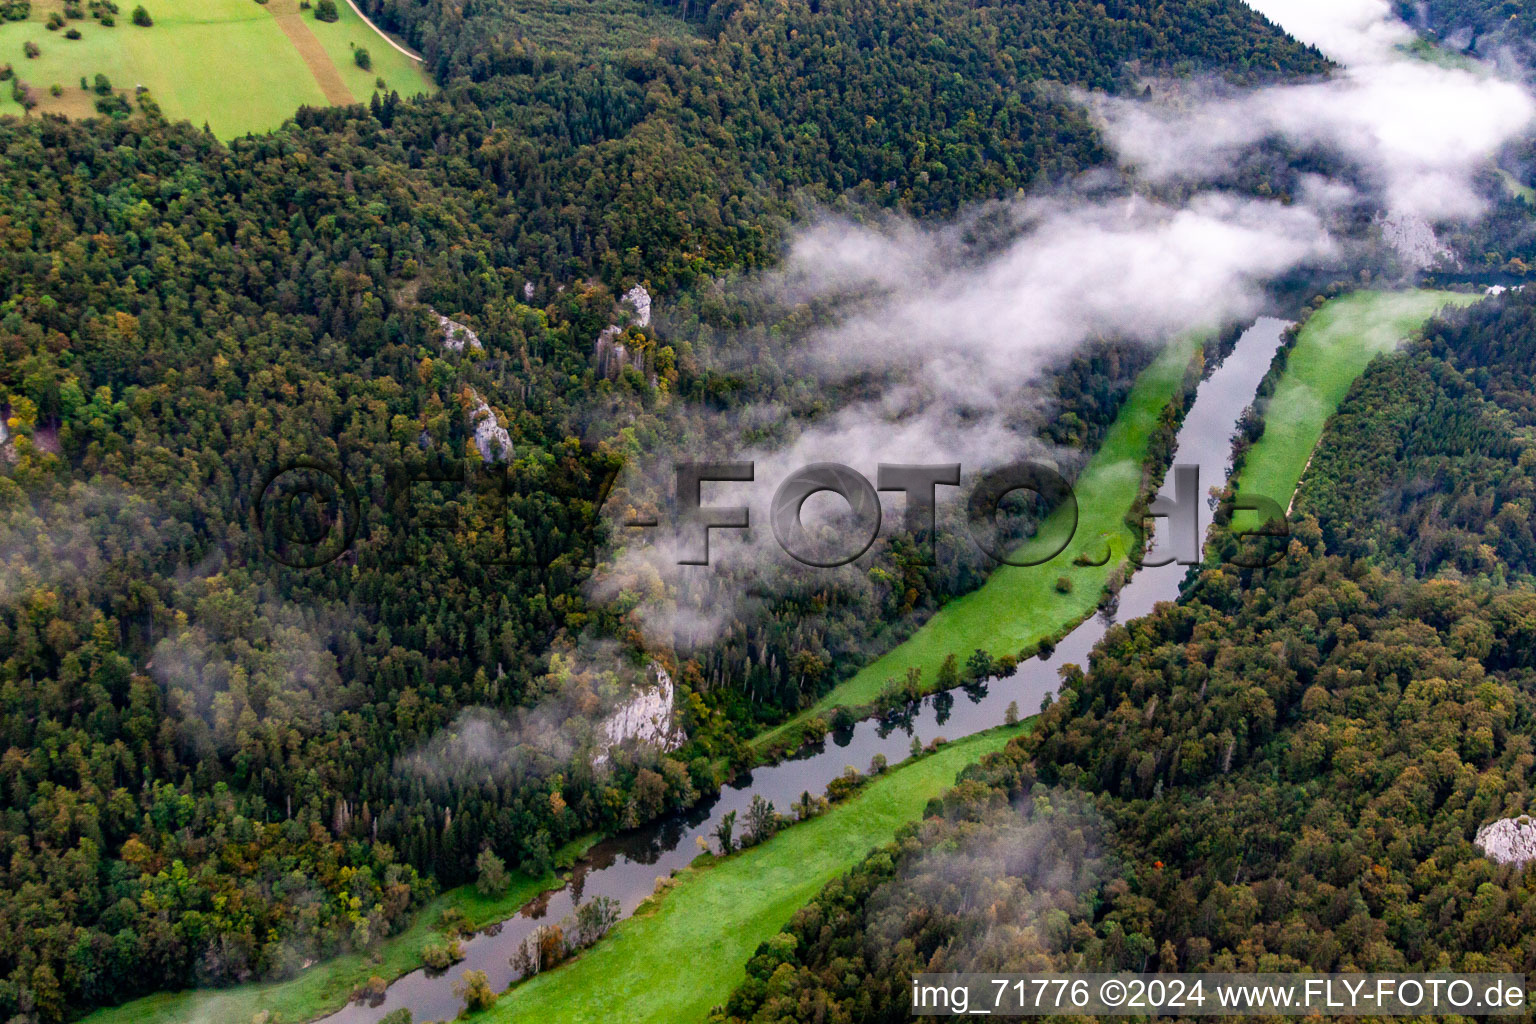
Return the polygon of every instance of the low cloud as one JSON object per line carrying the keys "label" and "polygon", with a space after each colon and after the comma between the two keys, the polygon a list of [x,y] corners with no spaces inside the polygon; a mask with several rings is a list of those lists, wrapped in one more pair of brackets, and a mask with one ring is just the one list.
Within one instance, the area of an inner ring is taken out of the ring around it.
{"label": "low cloud", "polygon": [[1456,68],[1410,56],[1401,49],[1414,41],[1413,30],[1395,18],[1384,0],[1345,0],[1341,3],[1312,0],[1260,0],[1252,5],[1344,66],[1326,79],[1237,91],[1207,83],[1160,83],[1153,100],[1100,96],[1081,98],[1095,113],[1107,140],[1136,175],[1151,182],[1210,182],[1265,141],[1282,140],[1294,148],[1314,148],[1342,157],[1362,172],[1386,213],[1419,217],[1430,222],[1473,219],[1485,210],[1473,180],[1504,146],[1524,134],[1536,115],[1536,104],[1525,87],[1482,64]]}
{"label": "low cloud", "polygon": [[[1327,78],[1242,89],[1210,82],[1159,83],[1143,98],[1079,94],[1118,157],[1119,171],[1095,171],[1053,194],[979,206],[950,224],[932,226],[899,216],[814,219],[795,234],[780,266],[743,290],[793,324],[779,356],[830,399],[828,411],[797,423],[777,404],[703,419],[711,424],[674,449],[645,452],[647,479],[631,479],[624,494],[670,496],[672,464],[692,458],[752,459],[757,479],[706,488],[704,504],[750,506],[755,530],[716,532],[708,568],[683,567],[665,529],[645,541],[616,524],[617,549],[592,581],[595,599],[622,601],[651,644],[693,647],[750,621],[762,606],[813,571],[825,588],[868,589],[872,582],[860,569],[799,571],[774,542],[766,516],[775,487],[793,470],[822,460],[846,464],[873,480],[879,462],[960,462],[970,475],[1024,456],[1072,467],[1082,454],[1051,450],[1038,439],[1039,420],[1051,403],[1041,381],[1073,354],[1096,342],[1163,344],[1168,339],[1250,318],[1265,309],[1268,287],[1279,278],[1373,270],[1379,275],[1430,265],[1445,252],[1433,226],[1473,220],[1485,211],[1476,181],[1501,149],[1530,126],[1536,107],[1525,88],[1484,66],[1446,67],[1405,53],[1414,36],[1383,0],[1260,0],[1256,8],[1342,65]],[[1255,196],[1243,168],[1278,169],[1280,198]],[[722,453],[722,440],[765,425],[768,441]],[[885,498],[886,522],[900,515],[900,498]]]}

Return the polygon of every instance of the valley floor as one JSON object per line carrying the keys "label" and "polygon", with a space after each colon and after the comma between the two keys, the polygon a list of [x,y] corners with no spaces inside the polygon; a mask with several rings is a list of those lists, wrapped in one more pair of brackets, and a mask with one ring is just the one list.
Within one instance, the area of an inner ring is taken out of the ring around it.
{"label": "valley floor", "polygon": [[[839,707],[859,708],[875,702],[888,679],[902,680],[910,668],[920,669],[925,690],[936,690],[939,667],[951,653],[961,662],[979,648],[996,658],[1060,636],[1095,610],[1112,573],[1126,563],[1132,536],[1123,519],[1140,493],[1148,446],[1166,408],[1177,395],[1186,371],[1200,346],[1191,338],[1169,346],[1138,378],[1116,419],[1074,485],[1079,504],[1077,528],[1065,549],[1049,562],[1035,566],[1000,566],[979,589],[950,601],[902,643],[823,696],[811,709],[756,738],[755,745],[763,751],[783,742],[810,716],[826,716]],[[1059,514],[1043,525],[1038,540],[1023,545],[1018,554],[1026,559],[1036,549],[1050,550],[1066,526]],[[1078,554],[1094,560],[1107,559],[1099,566],[1073,565]],[[1071,593],[1059,593],[1055,582],[1063,575],[1072,582]]]}
{"label": "valley floor", "polygon": [[871,850],[893,839],[901,826],[920,817],[927,802],[952,786],[961,768],[1002,747],[1026,725],[1000,728],[940,747],[934,754],[901,765],[868,783],[866,789],[822,815],[781,832],[767,842],[724,859],[711,860],[680,873],[676,887],[615,928],[613,933],[575,962],[532,979],[502,996],[496,1008],[478,1019],[500,1022],[675,1024],[702,1020],[713,1006],[722,1004],[745,976],[745,965],[760,943],[772,937],[825,883],[854,866]]}
{"label": "valley floor", "polygon": [[[928,799],[950,787],[957,772],[1019,732],[1016,726],[973,736],[882,776],[849,801],[822,816],[787,829],[762,846],[685,871],[674,889],[573,963],[534,979],[504,996],[490,1020],[610,1020],[676,1022],[701,1019],[735,989],[757,944],[772,936],[812,894],[920,815]],[[1139,377],[1120,414],[1078,481],[1080,519],[1072,543],[1046,566],[1000,569],[982,588],[950,603],[907,640],[832,692],[805,714],[759,738],[760,748],[769,749],[811,715],[872,703],[886,680],[917,666],[932,689],[944,657],[983,648],[999,656],[1058,635],[1093,612],[1112,570],[1125,562],[1130,536],[1122,520],[1139,492],[1148,444],[1199,346],[1188,341],[1170,347]],[[1304,324],[1269,406],[1265,433],[1249,452],[1241,473],[1242,488],[1288,502],[1328,418],[1372,357],[1392,349],[1442,306],[1475,300],[1474,294],[1426,291],[1356,293],[1326,303]],[[384,943],[376,959],[344,955],[287,982],[243,987],[212,995],[189,993],[151,997],[90,1016],[88,1024],[159,1024],[203,1018],[243,1022],[262,1009],[276,1010],[284,1021],[304,1021],[339,1007],[353,987],[376,975],[390,979],[420,965],[420,951],[445,907],[459,905],[478,926],[504,918],[556,880],[519,878],[507,896],[488,902],[466,887],[438,899],[406,933]],[[1102,557],[1107,543],[1111,556],[1102,567],[1072,566],[1075,554]],[[1065,574],[1075,583],[1070,594],[1057,593],[1054,580]]]}
{"label": "valley floor", "polygon": [[[1266,408],[1263,435],[1251,446],[1237,475],[1237,491],[1273,498],[1283,510],[1288,506],[1329,418],[1333,415],[1356,379],[1376,356],[1393,350],[1444,306],[1468,304],[1481,296],[1477,294],[1425,289],[1396,292],[1375,291],[1355,292],[1327,302],[1305,321],[1289,354],[1287,365]],[[1252,513],[1240,513],[1233,518],[1237,526],[1258,525],[1244,518]]]}

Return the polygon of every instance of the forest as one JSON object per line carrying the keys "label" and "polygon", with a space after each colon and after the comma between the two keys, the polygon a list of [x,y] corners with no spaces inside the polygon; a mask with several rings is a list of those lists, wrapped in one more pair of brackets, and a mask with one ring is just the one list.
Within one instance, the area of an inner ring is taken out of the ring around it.
{"label": "forest", "polygon": [[1529,389],[1518,388],[1536,355],[1536,300],[1512,292],[1433,321],[1407,350],[1377,359],[1351,391],[1307,472],[1285,558],[1266,570],[1225,564],[1221,539],[1180,602],[1110,631],[1087,666],[1062,666],[1062,688],[1028,733],[973,769],[898,840],[829,886],[751,960],[746,981],[714,1015],[716,1021],[906,1021],[912,971],[1530,971],[1535,963],[1529,867],[1493,863],[1472,842],[1482,824],[1530,810],[1536,593],[1528,586],[1531,539],[1523,530],[1531,480]]}
{"label": "forest", "polygon": [[[414,103],[379,94],[366,106],[300,110],[284,129],[224,144],[190,124],[166,122],[149,94],[110,117],[76,122],[50,116],[0,120],[0,411],[0,847],[0,1018],[51,1023],[153,990],[277,977],[398,930],[437,889],[467,880],[482,849],[539,872],[567,839],[617,829],[686,805],[717,784],[751,729],[833,685],[833,675],[788,669],[848,660],[896,617],[980,581],[974,572],[945,580],[903,570],[900,550],[883,555],[901,588],[861,592],[819,629],[775,637],[772,685],[707,668],[709,651],[675,665],[692,745],[667,756],[633,751],[593,769],[594,719],[657,652],[641,651],[617,612],[587,597],[603,483],[631,445],[702,409],[783,398],[818,407],[773,356],[771,326],[738,332],[751,368],[719,351],[738,316],[710,284],[771,263],[793,218],[809,204],[935,214],[1066,176],[1106,158],[1091,126],[1045,83],[1124,88],[1133,68],[1254,78],[1319,73],[1326,64],[1236,2],[905,5],[896,13],[861,0],[774,5],[664,6],[614,0],[569,29],[540,5],[381,4],[369,11],[424,52],[442,91]],[[313,462],[356,488],[355,542],[320,569],[276,562],[257,507],[270,472]],[[1040,383],[1076,421],[1070,441],[1090,446],[1124,394],[1136,359],[1109,340]],[[623,316],[616,297],[641,282],[669,303],[674,331],[623,324],[639,364],[600,374],[592,339]],[[507,464],[488,467],[471,439],[482,399],[511,439]],[[472,327],[481,347],[449,351],[434,310]],[[467,772],[434,769],[468,751]],[[422,529],[422,507],[452,517]]]}

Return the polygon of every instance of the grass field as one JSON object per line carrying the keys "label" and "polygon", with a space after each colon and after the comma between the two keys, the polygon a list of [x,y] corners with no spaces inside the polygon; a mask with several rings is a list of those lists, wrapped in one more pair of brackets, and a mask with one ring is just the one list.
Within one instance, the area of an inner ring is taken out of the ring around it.
{"label": "grass field", "polygon": [[722,860],[710,861],[679,873],[677,887],[616,927],[613,933],[575,962],[539,976],[503,995],[497,1007],[473,1019],[488,1022],[683,1024],[702,1021],[711,1007],[723,1003],[745,975],[745,966],[759,944],[772,936],[827,882],[856,864],[868,851],[892,839],[902,824],[919,818],[927,801],[952,786],[959,771],[1028,727],[1023,725],[992,730],[942,747],[934,754],[904,765],[871,782],[864,791],[824,815],[785,830],[766,843]]}
{"label": "grass field", "polygon": [[[66,40],[64,30],[48,31],[43,26],[49,13],[63,10],[62,0],[34,0],[29,21],[0,23],[0,63],[10,63],[41,99],[38,109],[79,117],[95,115],[95,93],[81,89],[80,79],[105,73],[116,91],[132,102],[134,87],[144,84],[169,119],[209,125],[222,139],[276,127],[301,105],[324,106],[329,100],[322,78],[342,87],[330,99],[367,101],[378,77],[404,97],[431,90],[432,84],[418,64],[389,46],[343,2],[339,2],[340,21],[328,24],[316,21],[310,11],[298,12],[297,0],[273,0],[265,6],[253,0],[143,0],[155,23],[147,28],[132,25],[130,13],[137,0],[121,0],[115,26],[105,27],[89,16],[66,24],[81,31],[81,40]],[[286,15],[296,22],[301,40],[306,31],[313,40],[301,49],[278,20]],[[373,63],[371,72],[355,67],[351,46],[367,47]],[[8,86],[0,88],[0,114],[21,114]],[[23,44],[36,41],[42,52],[35,60],[24,57]],[[49,87],[62,86],[62,96],[50,96]]]}
{"label": "grass field", "polygon": [[[1375,356],[1393,350],[1442,306],[1474,302],[1479,295],[1445,291],[1419,290],[1402,292],[1358,292],[1329,301],[1307,319],[1290,353],[1285,371],[1268,404],[1263,434],[1248,452],[1236,481],[1239,492],[1273,498],[1282,509],[1288,506],[1326,424],[1352,384]],[[1243,512],[1234,516],[1235,527],[1259,526],[1257,513]]]}
{"label": "grass field", "polygon": [[1521,183],[1515,175],[1505,169],[1498,169],[1498,175],[1509,191],[1511,195],[1524,200],[1528,203],[1536,204],[1536,190]]}
{"label": "grass field", "polygon": [[[231,989],[160,993],[86,1016],[82,1024],[246,1024],[262,1011],[271,1011],[282,1024],[305,1022],[343,1007],[354,989],[376,975],[390,981],[421,966],[422,946],[439,935],[436,925],[445,909],[457,906],[477,929],[510,917],[537,895],[560,884],[560,879],[552,872],[537,880],[512,870],[510,886],[502,896],[484,897],[472,886],[462,886],[440,896],[421,909],[410,929],[381,943],[372,956],[353,952],[326,961],[287,981],[242,985]],[[556,862],[567,866],[585,852],[596,837],[590,837],[563,848]]]}
{"label": "grass field", "polygon": [[[941,664],[951,652],[962,662],[978,647],[996,656],[1016,653],[1079,622],[1096,608],[1112,570],[1124,563],[1133,538],[1123,520],[1139,493],[1143,463],[1150,438],[1169,402],[1175,397],[1198,344],[1189,339],[1170,345],[1139,377],[1101,445],[1075,483],[1080,518],[1072,540],[1062,552],[1046,564],[1030,567],[1000,566],[980,588],[945,605],[908,639],[829,692],[811,709],[754,739],[758,750],[772,749],[811,715],[824,716],[838,706],[861,707],[875,701],[888,678],[902,679],[910,666],[922,669],[924,686],[933,688]],[[1097,561],[1108,543],[1111,556],[1103,566],[1073,566],[1074,557],[1082,552]],[[1039,537],[1060,539],[1063,524],[1054,518],[1042,527]],[[1066,576],[1074,583],[1071,593],[1061,594],[1054,588],[1058,576]],[[1019,549],[1026,554],[1037,545],[1033,541]]]}

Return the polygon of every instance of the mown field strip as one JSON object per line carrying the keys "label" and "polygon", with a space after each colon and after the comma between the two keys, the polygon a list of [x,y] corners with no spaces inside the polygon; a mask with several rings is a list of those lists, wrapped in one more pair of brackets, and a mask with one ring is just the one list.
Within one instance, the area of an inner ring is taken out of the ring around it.
{"label": "mown field strip", "polygon": [[[1263,433],[1249,450],[1236,478],[1237,491],[1271,498],[1283,509],[1288,506],[1327,423],[1354,382],[1375,356],[1394,350],[1437,311],[1448,305],[1463,305],[1479,299],[1480,295],[1447,291],[1415,290],[1400,292],[1356,292],[1327,302],[1307,319],[1290,352],[1284,372],[1267,406]],[[1240,512],[1234,516],[1234,526],[1250,528],[1258,525],[1257,513]]]}
{"label": "mown field strip", "polygon": [[614,1024],[687,1024],[703,1020],[713,1006],[723,1003],[745,976],[745,966],[759,944],[774,935],[824,884],[852,867],[872,849],[891,840],[904,823],[920,818],[927,801],[951,787],[962,767],[1001,747],[1028,725],[994,729],[942,747],[935,754],[893,769],[853,798],[821,816],[789,828],[762,845],[680,873],[677,886],[649,908],[620,923],[610,935],[574,962],[536,977],[502,996],[496,1008],[475,1018],[500,1024]]}
{"label": "mown field strip", "polygon": [[[1074,484],[1079,502],[1079,521],[1071,543],[1050,562],[1032,567],[1000,566],[979,589],[950,601],[905,641],[829,692],[811,710],[759,736],[754,745],[765,750],[811,715],[825,716],[839,706],[861,706],[875,701],[888,678],[903,679],[909,667],[920,669],[926,686],[932,688],[945,657],[954,653],[962,663],[978,647],[996,656],[1012,654],[1068,629],[1094,611],[1112,572],[1125,562],[1132,537],[1123,520],[1138,495],[1148,444],[1166,408],[1177,395],[1188,365],[1200,348],[1198,340],[1189,338],[1170,344],[1139,377],[1104,440]],[[1108,545],[1110,557],[1102,566],[1073,566],[1078,553],[1098,561]],[[1043,526],[1039,536],[1060,538],[1060,522],[1053,518]],[[1058,592],[1055,581],[1063,575],[1073,582],[1070,594]],[[1027,554],[1035,546],[1032,542],[1020,549]]]}

